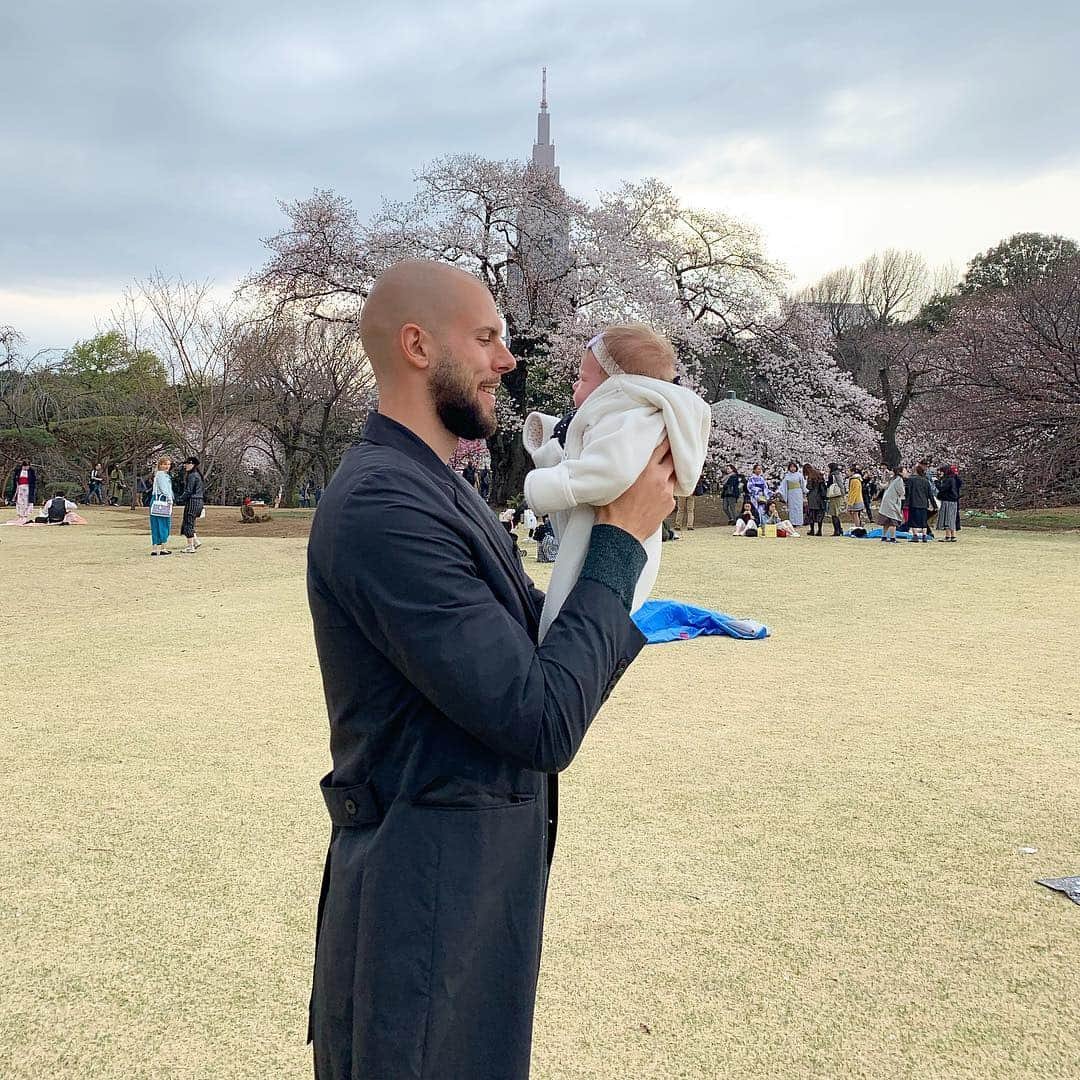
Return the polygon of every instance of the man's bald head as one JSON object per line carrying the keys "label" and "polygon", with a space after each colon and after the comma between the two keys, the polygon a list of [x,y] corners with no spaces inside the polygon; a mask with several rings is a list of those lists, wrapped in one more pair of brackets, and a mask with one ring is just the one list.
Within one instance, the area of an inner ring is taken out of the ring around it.
{"label": "man's bald head", "polygon": [[490,293],[478,279],[464,271],[443,263],[421,260],[407,260],[398,263],[379,275],[362,309],[360,327],[362,343],[379,383],[393,380],[403,361],[402,328],[409,326],[419,327],[436,341],[444,340],[450,328],[468,306],[484,299],[493,307]]}

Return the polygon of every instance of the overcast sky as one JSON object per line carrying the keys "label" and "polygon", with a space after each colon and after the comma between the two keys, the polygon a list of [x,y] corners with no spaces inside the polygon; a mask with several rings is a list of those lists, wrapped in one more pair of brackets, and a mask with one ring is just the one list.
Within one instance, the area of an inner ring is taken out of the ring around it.
{"label": "overcast sky", "polygon": [[277,204],[329,186],[348,196],[364,216],[385,196],[407,196],[414,168],[446,153],[471,152],[495,158],[528,156],[533,142],[541,65],[548,65],[553,134],[565,187],[586,198],[627,178],[659,175],[694,203],[738,213],[762,228],[770,254],[790,267],[793,287],[885,246],[911,247],[961,268],[972,255],[1015,231],[1042,230],[1080,237],[1080,99],[1076,78],[1080,17],[1075,0],[780,2],[503,2],[483,3],[239,0],[35,0],[4,4],[0,14],[0,321],[23,329],[31,348],[65,347],[106,317],[124,284],[156,269],[231,285],[265,257],[261,241],[284,224]]}

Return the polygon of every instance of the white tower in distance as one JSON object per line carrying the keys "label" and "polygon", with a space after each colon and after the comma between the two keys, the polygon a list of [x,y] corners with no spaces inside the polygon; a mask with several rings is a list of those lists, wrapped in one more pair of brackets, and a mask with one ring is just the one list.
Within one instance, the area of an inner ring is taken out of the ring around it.
{"label": "white tower in distance", "polygon": [[542,321],[554,315],[554,307],[561,306],[560,298],[567,292],[569,259],[569,223],[551,134],[547,95],[547,67],[542,71],[542,91],[537,123],[537,136],[533,146],[529,170],[533,175],[528,204],[520,209],[517,220],[517,247],[509,281],[512,293],[521,305]]}
{"label": "white tower in distance", "polygon": [[542,92],[537,124],[537,139],[533,146],[532,155],[532,164],[535,168],[552,176],[556,184],[560,184],[560,171],[555,162],[555,147],[550,138],[550,115],[548,111],[547,90],[547,70],[545,66],[542,70]]}

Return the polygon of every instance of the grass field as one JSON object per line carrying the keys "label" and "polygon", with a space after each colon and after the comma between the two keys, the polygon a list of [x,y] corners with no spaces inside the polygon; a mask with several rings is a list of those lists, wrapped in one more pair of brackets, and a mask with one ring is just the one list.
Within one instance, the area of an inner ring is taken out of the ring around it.
{"label": "grass field", "polygon": [[[648,648],[620,683],[565,777],[536,1024],[534,1075],[542,1080],[713,1078],[1077,1077],[1080,1073],[1080,907],[1034,884],[1034,878],[1080,873],[1080,708],[1075,624],[1080,597],[1080,536],[964,529],[959,545],[884,545],[847,539],[735,540],[722,530],[700,530],[666,546],[658,592],[766,621],[774,633],[768,641],[702,640]],[[0,1075],[4,1080],[170,1078],[277,1080],[311,1075],[304,1034],[315,906],[328,826],[316,783],[328,763],[326,719],[303,590],[304,539],[210,534],[199,555],[148,559],[148,540],[130,511],[91,510],[85,528],[1,528],[0,813]]]}

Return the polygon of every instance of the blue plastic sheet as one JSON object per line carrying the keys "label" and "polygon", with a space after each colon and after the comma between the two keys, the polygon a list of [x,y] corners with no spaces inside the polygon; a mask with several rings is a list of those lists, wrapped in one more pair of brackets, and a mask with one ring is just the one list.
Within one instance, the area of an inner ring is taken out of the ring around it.
{"label": "blue plastic sheet", "polygon": [[648,600],[631,618],[645,636],[648,644],[655,644],[688,639],[703,635],[721,635],[747,640],[763,639],[769,635],[768,627],[749,619],[740,619],[721,613],[671,600]]}
{"label": "blue plastic sheet", "polygon": [[[875,527],[866,531],[865,536],[856,535],[850,531],[845,531],[844,536],[849,538],[862,539],[880,539],[882,535],[883,531],[881,527]],[[895,533],[897,540],[910,540],[912,534],[908,531],[898,531]],[[933,543],[934,537],[929,537],[929,541]]]}

